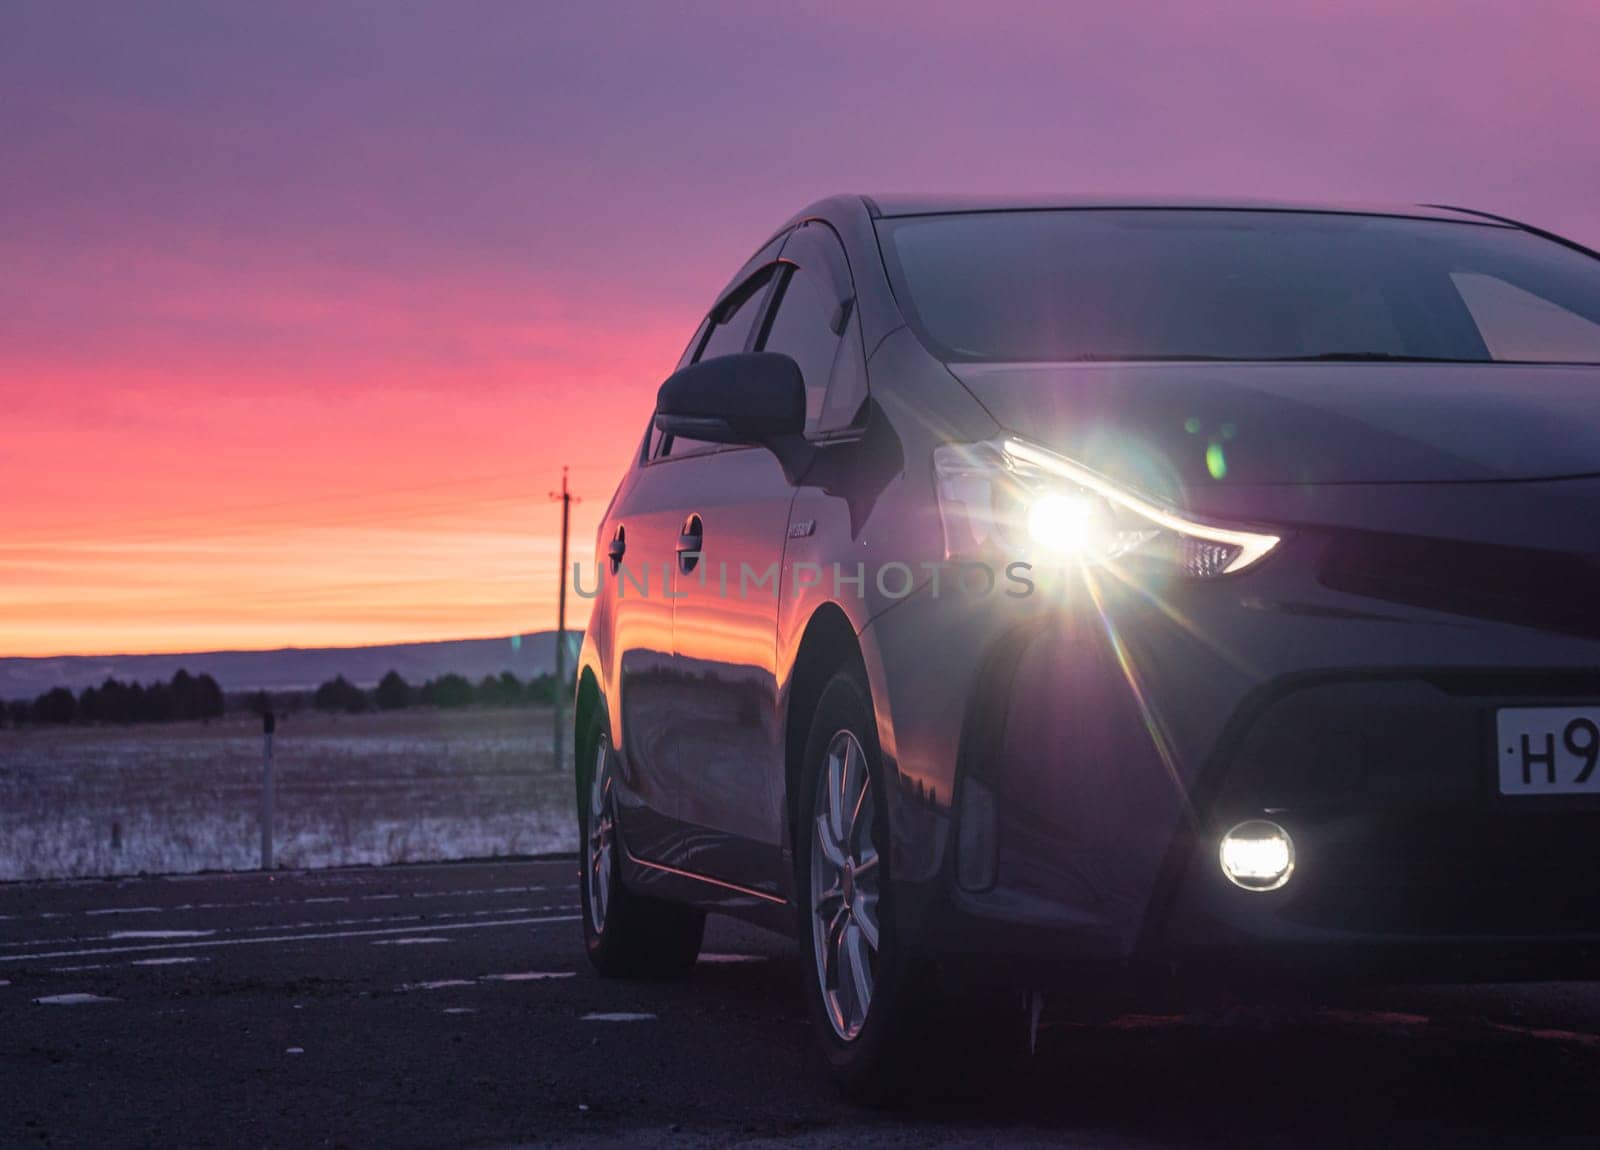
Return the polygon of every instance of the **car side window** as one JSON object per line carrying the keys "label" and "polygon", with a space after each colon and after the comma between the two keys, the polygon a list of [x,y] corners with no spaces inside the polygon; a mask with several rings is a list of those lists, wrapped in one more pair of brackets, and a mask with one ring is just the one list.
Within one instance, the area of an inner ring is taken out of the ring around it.
{"label": "car side window", "polygon": [[793,358],[799,366],[806,390],[806,432],[811,433],[816,429],[840,344],[842,334],[833,327],[839,315],[840,303],[830,285],[811,267],[796,265],[787,268],[774,316],[762,345],[762,350],[784,353]]}
{"label": "car side window", "polygon": [[[777,265],[768,265],[752,276],[721,302],[703,324],[679,365],[742,352],[748,347],[757,321],[762,312]],[[680,437],[665,436],[655,431],[649,458],[677,457],[717,448],[717,444]]]}
{"label": "car side window", "polygon": [[[691,363],[705,339],[711,320],[709,316],[703,319],[686,346],[675,366],[674,371],[680,370]],[[653,419],[647,429],[642,454],[641,461],[646,462],[657,457],[661,452],[664,437],[662,432],[655,427]]]}
{"label": "car side window", "polygon": [[847,428],[865,397],[865,371],[859,354],[860,338],[855,312],[852,281],[842,247],[826,224],[810,223],[799,229],[781,253],[786,269],[775,309],[759,347],[792,356],[800,367],[807,394],[806,435]]}
{"label": "car side window", "polygon": [[673,370],[679,370],[693,362],[695,357],[705,340],[706,335],[711,323],[711,316],[703,319],[688,343]]}
{"label": "car side window", "polygon": [[724,355],[741,353],[747,349],[753,329],[762,309],[768,287],[778,265],[770,265],[758,272],[720,304],[712,316],[712,326],[696,362]]}
{"label": "car side window", "polygon": [[816,428],[819,435],[844,431],[856,425],[868,395],[868,378],[864,347],[858,310],[852,308]]}

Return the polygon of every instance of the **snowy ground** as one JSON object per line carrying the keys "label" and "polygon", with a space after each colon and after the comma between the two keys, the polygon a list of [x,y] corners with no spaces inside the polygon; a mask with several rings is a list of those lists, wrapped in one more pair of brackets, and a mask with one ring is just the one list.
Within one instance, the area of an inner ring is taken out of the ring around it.
{"label": "snowy ground", "polygon": [[[570,850],[575,846],[571,776],[552,767],[550,710],[521,708],[500,710],[416,711],[358,716],[295,715],[280,721],[275,741],[277,865],[297,868],[503,856]],[[259,813],[262,740],[257,719],[231,718],[215,722],[141,727],[0,730],[0,880],[251,869],[259,865]]]}

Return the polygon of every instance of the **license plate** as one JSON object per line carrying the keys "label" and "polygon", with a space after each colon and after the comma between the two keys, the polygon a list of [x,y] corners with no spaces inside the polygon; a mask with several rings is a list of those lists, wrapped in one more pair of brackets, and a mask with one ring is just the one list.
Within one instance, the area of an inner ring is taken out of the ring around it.
{"label": "license plate", "polygon": [[1584,708],[1519,708],[1498,710],[1497,719],[1499,778],[1500,793],[1513,795],[1600,793],[1600,707]]}

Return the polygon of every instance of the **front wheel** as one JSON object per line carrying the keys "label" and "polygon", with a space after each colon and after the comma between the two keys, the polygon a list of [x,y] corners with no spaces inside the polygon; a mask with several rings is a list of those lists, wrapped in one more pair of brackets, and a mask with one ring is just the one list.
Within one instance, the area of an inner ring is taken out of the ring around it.
{"label": "front wheel", "polygon": [[934,965],[910,953],[897,936],[886,786],[872,705],[858,670],[836,673],[824,688],[806,740],[796,831],[798,924],[807,997],[819,1043],[833,1075],[846,1094],[858,1101],[879,1104],[912,1101],[971,1082],[983,1066],[993,1071],[1009,1063],[1017,1048],[1011,997],[994,1009],[989,995],[970,987],[944,986]]}
{"label": "front wheel", "polygon": [[834,1076],[848,1095],[866,1101],[884,1100],[899,1092],[909,1064],[912,1024],[919,1020],[923,974],[896,946],[888,851],[887,796],[884,789],[873,710],[857,673],[840,672],[825,686],[809,729],[801,775],[796,833],[798,920],[806,994],[820,1046]]}
{"label": "front wheel", "polygon": [[607,734],[602,729],[592,734],[588,776],[580,778],[578,811],[580,834],[580,893],[586,950],[592,965],[602,976],[625,978],[668,978],[684,976],[696,963],[703,935],[705,914],[692,908],[647,898],[630,891],[622,884],[615,789],[616,758]]}

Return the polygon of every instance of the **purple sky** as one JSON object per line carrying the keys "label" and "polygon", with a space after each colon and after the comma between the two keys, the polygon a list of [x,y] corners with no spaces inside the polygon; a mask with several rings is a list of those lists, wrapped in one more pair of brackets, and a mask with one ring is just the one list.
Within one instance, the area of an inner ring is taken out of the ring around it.
{"label": "purple sky", "polygon": [[[549,626],[554,593],[525,586],[554,555],[544,495],[567,460],[585,497],[577,532],[583,547],[660,383],[711,295],[770,229],[806,201],[837,191],[1151,192],[1462,203],[1519,216],[1600,245],[1600,6],[1594,3],[846,4],[809,6],[636,4],[63,4],[8,1],[0,11],[0,220],[0,487],[22,500],[0,555],[0,654],[438,637]],[[254,516],[261,528],[218,553],[216,525]],[[435,528],[405,500],[420,490],[452,525]],[[406,557],[448,552],[459,561],[449,574]],[[305,533],[330,521],[348,528],[336,547]]]}

